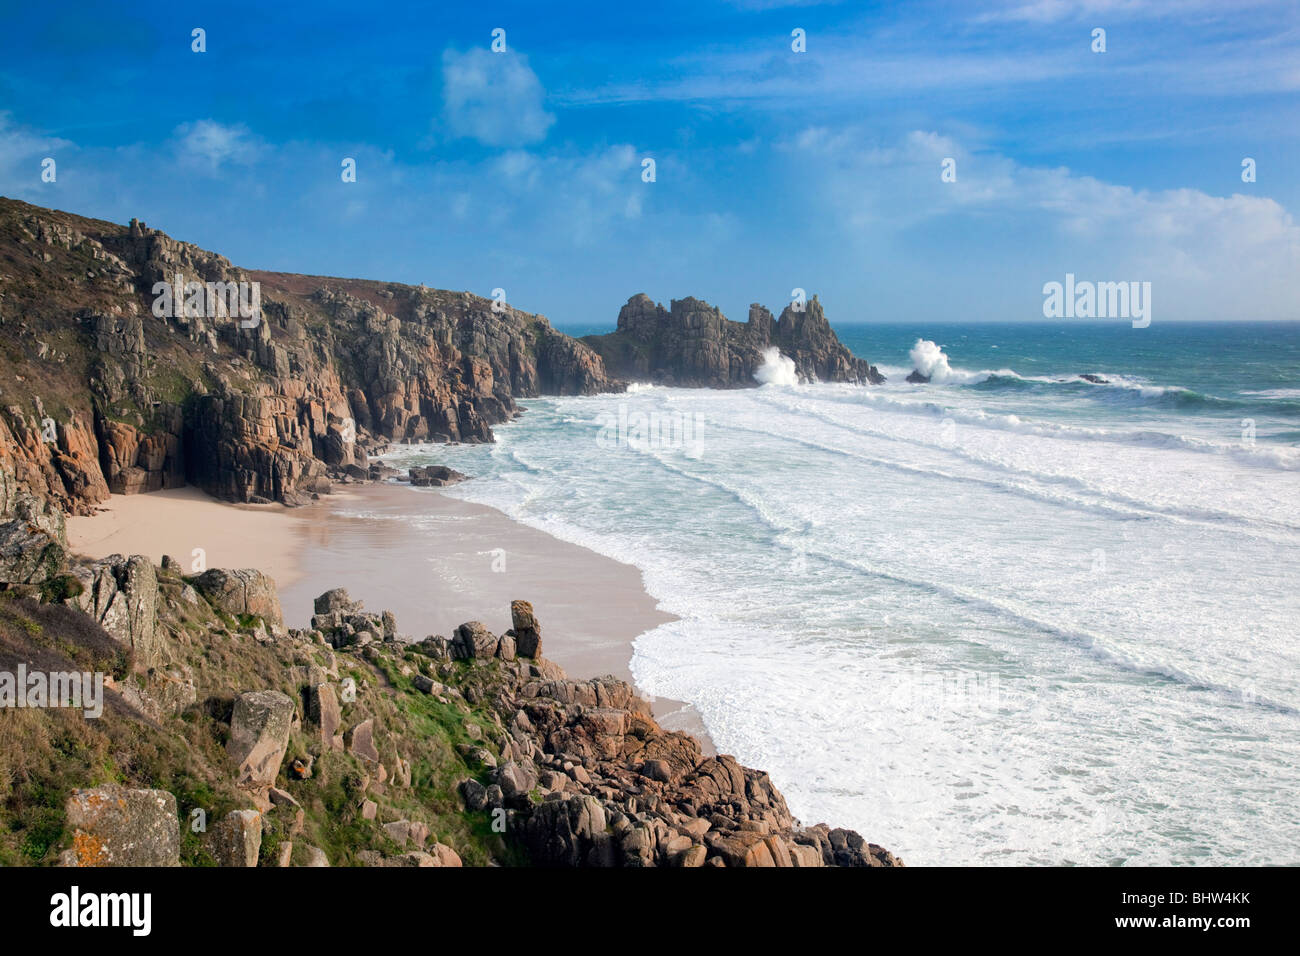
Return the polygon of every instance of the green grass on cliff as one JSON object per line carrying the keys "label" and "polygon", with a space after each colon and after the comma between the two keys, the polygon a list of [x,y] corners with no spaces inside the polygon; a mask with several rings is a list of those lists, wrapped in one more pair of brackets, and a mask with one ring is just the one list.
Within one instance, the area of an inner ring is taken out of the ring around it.
{"label": "green grass on cliff", "polygon": [[[236,807],[238,798],[223,774],[214,770],[188,739],[136,714],[107,692],[104,713],[97,719],[87,719],[80,710],[0,708],[0,865],[53,865],[68,839],[64,826],[64,804],[71,790],[111,783],[171,790],[181,806]],[[126,677],[131,661],[90,619],[70,608],[0,595],[0,670],[14,672],[19,662],[44,670],[101,671],[120,679]],[[184,862],[194,862],[195,843],[183,842]]]}
{"label": "green grass on cliff", "polygon": [[[293,837],[294,812],[279,806],[263,817],[262,865],[275,865],[285,841],[293,841],[292,860],[301,863],[307,844],[321,848],[335,866],[361,863],[363,850],[394,857],[415,847],[397,847],[381,826],[403,818],[427,824],[434,840],[451,846],[467,865],[526,863],[524,851],[493,831],[488,813],[466,813],[459,792],[460,781],[472,777],[486,783],[487,767],[458,750],[478,747],[498,757],[505,734],[489,707],[452,696],[443,701],[414,689],[411,678],[418,670],[450,686],[473,687],[472,699],[485,700],[498,676],[498,662],[446,663],[440,676],[433,661],[414,650],[389,646],[360,655],[336,653],[337,674],[357,680],[358,700],[343,707],[344,729],[372,717],[376,744],[390,779],[380,786],[378,770],[350,753],[321,752],[315,726],[305,719],[308,667],[328,668],[335,653],[325,646],[298,641],[259,641],[252,632],[261,622],[219,613],[176,573],[159,571],[160,620],[170,657],[165,670],[194,677],[198,700],[178,712],[150,719],[107,692],[105,714],[95,721],[67,709],[0,709],[0,865],[53,865],[71,840],[64,824],[64,805],[72,790],[111,783],[170,791],[177,798],[183,865],[207,866],[214,862],[191,824],[195,810],[203,810],[209,828],[230,810],[249,807],[249,799],[234,787],[234,769],[225,750],[236,695],[251,690],[278,689],[296,700],[299,712],[277,783],[302,805],[301,833]],[[132,659],[88,617],[72,608],[0,592],[0,670],[14,670],[20,660],[47,670],[102,670],[125,682],[156,689],[158,679],[132,673]],[[293,759],[316,755],[310,779],[289,779]],[[398,786],[392,776],[399,755],[411,764],[411,787]],[[365,820],[360,809],[367,798],[379,806],[376,820]]]}

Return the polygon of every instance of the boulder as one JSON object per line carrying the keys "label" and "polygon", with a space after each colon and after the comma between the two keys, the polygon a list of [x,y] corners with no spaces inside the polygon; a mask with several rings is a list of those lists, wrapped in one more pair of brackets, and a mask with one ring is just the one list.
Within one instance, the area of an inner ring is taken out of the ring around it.
{"label": "boulder", "polygon": [[[0,520],[0,584],[39,584],[61,573],[67,550],[64,514],[56,505],[25,494],[16,494]],[[7,480],[0,476],[0,482]]]}
{"label": "boulder", "polygon": [[377,765],[381,759],[374,741],[373,719],[366,719],[351,729],[345,736],[345,742],[348,750],[359,758]]}
{"label": "boulder", "polygon": [[325,592],[314,600],[314,610],[316,615],[324,615],[339,612],[347,614],[356,612],[361,606],[360,602],[355,602],[351,600],[347,590],[342,587]]}
{"label": "boulder", "polygon": [[444,867],[462,867],[462,861],[458,854],[450,847],[444,844],[436,843],[430,849],[430,853],[437,862],[437,865]]}
{"label": "boulder", "polygon": [[282,630],[284,622],[275,582],[269,577],[255,569],[226,570],[214,568],[203,573],[193,580],[193,584],[209,601],[213,606],[234,616],[249,615],[261,618],[274,630]]}
{"label": "boulder", "polygon": [[657,759],[655,760],[649,760],[644,763],[641,770],[642,774],[651,779],[662,782],[671,782],[671,770],[667,761]]}
{"label": "boulder", "polygon": [[434,635],[427,637],[416,646],[419,651],[431,658],[437,660],[448,660],[451,656],[452,643],[443,637]]}
{"label": "boulder", "polygon": [[412,676],[412,683],[415,688],[421,692],[427,694],[432,694],[437,683],[425,675],[417,673]]}
{"label": "boulder", "polygon": [[408,472],[409,482],[415,486],[431,486],[440,487],[466,480],[466,476],[448,467],[439,465],[431,465],[422,467],[410,468]]}
{"label": "boulder", "polygon": [[537,865],[559,866],[614,865],[612,840],[607,830],[607,816],[599,800],[589,795],[578,796],[545,802],[535,807],[523,822],[524,839]]}
{"label": "boulder", "polygon": [[306,845],[304,848],[304,860],[303,865],[307,867],[329,867],[330,864],[326,855],[322,850],[314,846]]}
{"label": "boulder", "polygon": [[409,820],[399,820],[382,825],[382,828],[391,840],[399,846],[404,846],[410,840],[412,835],[411,831],[412,825]]}
{"label": "boulder", "polygon": [[707,851],[705,847],[701,845],[693,845],[678,856],[676,862],[678,866],[686,868],[692,868],[704,866],[707,856]]}
{"label": "boulder", "polygon": [[231,811],[211,828],[205,842],[208,850],[220,867],[257,867],[263,832],[262,814],[252,809]]}
{"label": "boulder", "polygon": [[317,737],[323,750],[336,749],[335,740],[342,722],[341,707],[332,684],[323,682],[312,686],[309,695],[309,718],[318,728]]}
{"label": "boulder", "polygon": [[501,789],[504,799],[508,802],[515,803],[527,800],[529,794],[539,783],[537,774],[514,761],[508,761],[495,770],[494,779]]}
{"label": "boulder", "polygon": [[514,633],[515,651],[519,657],[540,658],[542,654],[541,629],[533,610],[531,603],[523,600],[514,600],[511,604],[512,624]]}
{"label": "boulder", "polygon": [[487,792],[484,785],[473,779],[463,780],[460,786],[460,791],[467,810],[474,812],[481,812],[487,808]]}
{"label": "boulder", "polygon": [[180,833],[176,798],[169,792],[161,790],[131,789],[116,785],[105,785],[97,788],[73,790],[65,804],[65,825],[72,833],[72,848],[61,857],[64,864],[74,866],[124,866],[157,867],[179,865]]}
{"label": "boulder", "polygon": [[499,658],[506,661],[514,661],[516,658],[516,645],[514,637],[509,634],[502,636],[499,640],[495,655]]}
{"label": "boulder", "polygon": [[489,658],[494,657],[499,640],[480,622],[472,620],[457,627],[454,640],[454,651],[457,657],[466,659],[475,658]]}
{"label": "boulder", "polygon": [[241,694],[235,702],[227,751],[238,767],[238,782],[241,787],[268,788],[274,783],[287,748],[294,707],[293,699],[277,691],[260,691]]}
{"label": "boulder", "polygon": [[137,554],[126,559],[120,555],[112,555],[106,558],[74,568],[73,573],[83,588],[75,600],[78,606],[97,621],[118,643],[132,651],[135,668],[142,673],[163,664],[163,638],[157,623],[159,594],[156,571],[150,560]]}

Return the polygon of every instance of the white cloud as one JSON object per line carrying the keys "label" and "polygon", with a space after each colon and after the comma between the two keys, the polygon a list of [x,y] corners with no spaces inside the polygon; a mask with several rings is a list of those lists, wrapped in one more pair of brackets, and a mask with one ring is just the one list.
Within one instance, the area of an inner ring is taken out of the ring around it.
{"label": "white cloud", "polygon": [[443,115],[449,129],[455,136],[473,138],[488,146],[518,146],[543,140],[556,118],[544,108],[545,90],[523,55],[512,52],[496,53],[478,47],[462,53],[449,48],[443,52]]}
{"label": "white cloud", "polygon": [[227,164],[248,165],[257,159],[262,149],[262,143],[242,124],[226,125],[210,119],[205,119],[190,123],[185,123],[176,127],[173,134],[178,155],[184,162],[214,171]]}
{"label": "white cloud", "polygon": [[41,186],[41,160],[48,156],[60,162],[67,152],[75,150],[75,144],[59,138],[39,134],[27,128],[14,124],[8,112],[0,111],[0,190],[11,196],[30,195]]}
{"label": "white cloud", "polygon": [[[100,159],[79,147],[78,143],[13,122],[10,113],[0,110],[0,195],[73,212],[83,212],[86,199],[104,196],[106,176]],[[57,179],[53,182],[44,182],[42,161],[47,157],[54,160]],[[111,190],[115,200],[129,196],[130,189],[123,187]],[[125,157],[128,151],[119,149],[118,153]]]}
{"label": "white cloud", "polygon": [[482,203],[514,218],[522,214],[542,229],[581,245],[597,240],[620,222],[640,218],[644,195],[654,186],[641,182],[640,156],[630,144],[617,144],[589,154],[557,154],[541,155],[522,150],[510,150],[490,163],[488,178],[479,182],[467,181],[466,188],[482,193]]}
{"label": "white cloud", "polygon": [[[1300,229],[1291,213],[1273,199],[1241,193],[1218,197],[1190,187],[1150,190],[1109,183],[1063,168],[1026,167],[1003,155],[968,152],[951,138],[918,130],[892,144],[873,143],[863,130],[803,131],[794,135],[784,147],[809,167],[809,179],[823,183],[823,201],[838,215],[841,227],[851,234],[960,234],[971,264],[986,262],[989,268],[1028,283],[1038,270],[1067,270],[1108,280],[1150,280],[1163,300],[1166,318],[1300,318]],[[941,163],[948,156],[956,160],[957,182],[941,182]],[[999,261],[1014,249],[1017,262]]]}
{"label": "white cloud", "polygon": [[73,147],[72,142],[55,137],[39,134],[27,128],[13,124],[10,112],[0,110],[0,157],[10,158],[34,156],[38,153],[47,154],[57,149]]}

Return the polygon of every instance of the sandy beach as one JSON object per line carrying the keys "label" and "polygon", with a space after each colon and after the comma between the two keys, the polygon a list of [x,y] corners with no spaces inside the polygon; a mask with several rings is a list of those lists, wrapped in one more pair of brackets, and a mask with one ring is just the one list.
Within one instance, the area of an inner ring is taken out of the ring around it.
{"label": "sandy beach", "polygon": [[[190,487],[136,496],[113,496],[97,515],[68,519],[68,540],[73,551],[97,558],[114,553],[147,555],[157,564],[166,553],[190,569],[200,548],[206,567],[256,567],[275,579],[288,626],[308,627],[315,597],[331,588],[344,587],[371,610],[392,610],[400,633],[417,640],[434,633],[449,636],[459,623],[478,619],[496,634],[510,628],[510,600],[530,600],[543,627],[544,654],[576,678],[609,674],[632,682],[628,666],[635,637],[669,620],[644,589],[638,569],[518,523],[494,509],[403,485],[361,485],[346,488],[306,507],[231,505]],[[655,715],[666,728],[685,730],[699,737],[709,752],[713,751],[697,712],[678,701],[655,700]]]}
{"label": "sandy beach", "polygon": [[[255,567],[274,578],[282,592],[300,578],[300,547],[296,532],[306,514],[278,505],[241,505],[220,502],[196,488],[187,487],[137,495],[113,495],[94,516],[73,516],[66,519],[69,544],[72,551],[97,558],[115,553],[146,555],[157,565],[164,554],[173,557],[187,572],[216,567]],[[289,624],[305,626],[307,622],[294,617]]]}

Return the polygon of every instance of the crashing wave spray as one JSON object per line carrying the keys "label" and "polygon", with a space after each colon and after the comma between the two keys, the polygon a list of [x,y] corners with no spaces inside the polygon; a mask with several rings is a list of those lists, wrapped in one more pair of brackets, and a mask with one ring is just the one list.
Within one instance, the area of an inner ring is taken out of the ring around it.
{"label": "crashing wave spray", "polygon": [[798,378],[795,363],[792,359],[781,354],[775,346],[765,350],[763,354],[763,364],[755,371],[754,376],[756,380],[765,385],[798,385]]}
{"label": "crashing wave spray", "polygon": [[934,341],[918,339],[908,354],[916,372],[935,383],[949,382],[953,375],[948,358]]}

